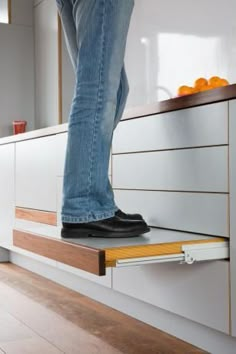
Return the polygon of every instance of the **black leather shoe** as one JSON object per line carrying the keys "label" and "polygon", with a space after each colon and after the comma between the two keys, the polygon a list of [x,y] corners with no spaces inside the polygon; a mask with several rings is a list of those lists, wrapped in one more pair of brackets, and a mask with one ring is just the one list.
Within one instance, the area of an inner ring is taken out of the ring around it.
{"label": "black leather shoe", "polygon": [[115,215],[121,218],[121,219],[132,220],[143,220],[143,219],[142,215],[138,214],[129,214],[125,213],[119,209],[115,212]]}
{"label": "black leather shoe", "polygon": [[84,223],[62,223],[63,227],[61,231],[61,236],[64,238],[77,238],[90,236],[92,237],[111,238],[134,237],[150,231],[150,229],[144,221],[140,220],[126,220],[122,219],[117,216],[113,216],[113,217],[106,219]]}

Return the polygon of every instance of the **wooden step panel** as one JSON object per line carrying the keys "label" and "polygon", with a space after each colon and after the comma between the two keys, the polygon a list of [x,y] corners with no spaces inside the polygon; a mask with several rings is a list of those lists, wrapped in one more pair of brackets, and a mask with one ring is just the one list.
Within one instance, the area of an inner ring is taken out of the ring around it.
{"label": "wooden step panel", "polygon": [[21,219],[45,224],[57,226],[57,215],[55,212],[51,212],[33,209],[30,209],[26,208],[16,207],[15,210],[15,216],[17,219]]}
{"label": "wooden step panel", "polygon": [[40,255],[63,263],[92,273],[100,276],[105,275],[105,254],[104,250],[97,249],[80,245],[72,244],[68,242],[61,240],[54,239],[47,237],[33,234],[13,229],[13,245],[26,250]]}

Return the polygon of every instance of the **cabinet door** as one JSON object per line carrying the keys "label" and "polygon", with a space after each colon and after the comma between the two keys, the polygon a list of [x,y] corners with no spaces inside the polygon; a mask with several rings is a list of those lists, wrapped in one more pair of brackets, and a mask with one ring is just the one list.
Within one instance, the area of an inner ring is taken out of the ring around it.
{"label": "cabinet door", "polygon": [[211,147],[180,150],[127,154],[113,155],[113,188],[159,190],[192,191],[217,192],[228,192],[228,174],[227,170],[228,164],[228,147],[223,146],[221,147]]}
{"label": "cabinet door", "polygon": [[116,203],[123,211],[130,213],[140,212],[150,226],[165,228],[169,229],[200,233],[210,235],[229,237],[228,212],[228,195],[215,193],[190,193],[178,192],[127,190],[114,190]]}
{"label": "cabinet door", "polygon": [[230,194],[230,231],[231,235],[230,250],[230,263],[231,285],[231,308],[232,330],[232,335],[236,338],[236,216],[235,218],[236,212],[236,134],[235,136],[236,128],[236,100],[234,100],[229,103],[229,113],[230,117],[229,122],[229,137],[230,141],[229,152],[229,172]]}
{"label": "cabinet door", "polygon": [[229,266],[227,261],[220,262],[214,262],[189,265],[173,264],[157,264],[124,268],[113,268],[113,289],[163,309],[223,332],[229,333]]}
{"label": "cabinet door", "polygon": [[46,137],[29,140],[16,143],[16,206],[48,211],[56,211],[56,178],[57,152],[55,145],[55,135]]}
{"label": "cabinet door", "polygon": [[12,243],[12,233],[14,221],[14,154],[15,144],[8,144],[6,145],[1,145],[0,148],[0,245]]}

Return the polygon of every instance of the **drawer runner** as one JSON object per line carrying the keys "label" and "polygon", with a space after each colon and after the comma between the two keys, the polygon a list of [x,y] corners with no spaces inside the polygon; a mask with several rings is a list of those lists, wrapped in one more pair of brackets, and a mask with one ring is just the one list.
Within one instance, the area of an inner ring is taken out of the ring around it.
{"label": "drawer runner", "polygon": [[205,244],[189,245],[182,245],[182,254],[176,254],[155,256],[134,258],[122,259],[118,259],[116,262],[116,267],[120,267],[140,265],[155,263],[179,262],[181,263],[192,264],[196,262],[205,261],[227,259],[229,258],[229,244],[226,240],[221,242]]}

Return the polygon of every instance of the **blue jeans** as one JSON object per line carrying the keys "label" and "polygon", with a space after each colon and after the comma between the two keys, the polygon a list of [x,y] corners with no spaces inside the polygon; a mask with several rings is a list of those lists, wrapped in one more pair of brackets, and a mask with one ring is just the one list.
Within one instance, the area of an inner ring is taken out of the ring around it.
{"label": "blue jeans", "polygon": [[130,20],[135,0],[56,0],[65,36],[66,43],[75,73],[76,81],[68,125],[68,139],[64,172],[62,209],[61,214],[62,222],[74,223],[95,221],[105,219],[113,216],[118,208],[115,203],[113,191],[108,176],[109,161],[113,132],[123,113],[128,93],[128,83],[124,66],[125,47]]}

